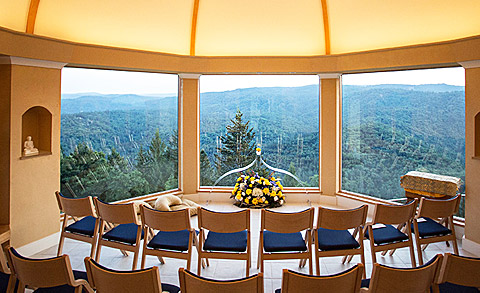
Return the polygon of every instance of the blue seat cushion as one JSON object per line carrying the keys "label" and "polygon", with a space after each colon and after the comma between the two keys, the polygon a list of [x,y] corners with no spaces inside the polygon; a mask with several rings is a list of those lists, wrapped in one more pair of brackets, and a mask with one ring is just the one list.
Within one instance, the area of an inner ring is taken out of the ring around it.
{"label": "blue seat cushion", "polygon": [[355,249],[360,247],[360,245],[355,239],[349,232],[348,230],[333,230],[322,228],[318,228],[317,238],[318,244],[320,250],[338,250],[351,249]]}
{"label": "blue seat cushion", "polygon": [[170,284],[165,283],[161,283],[161,286],[162,292],[176,293],[180,292],[180,288],[177,286]]}
{"label": "blue seat cushion", "polygon": [[[138,226],[134,223],[131,223],[127,224],[121,224],[115,227],[114,228],[103,235],[102,238],[107,240],[121,242],[125,243],[132,244],[132,245],[136,243],[136,239],[137,231]],[[144,234],[142,230],[141,238],[143,239]]]}
{"label": "blue seat cushion", "polygon": [[[0,272],[0,292],[6,292],[7,290],[8,285],[10,276],[9,274],[6,274],[2,272]],[[0,252],[0,253],[4,253],[2,252]]]}
{"label": "blue seat cushion", "polygon": [[[385,225],[385,227],[384,227],[373,229],[373,233],[374,243],[378,245],[389,243],[399,242],[404,241],[409,239],[407,235],[403,233],[391,225]],[[370,240],[369,231],[367,230],[366,234],[365,232],[365,237]]]}
{"label": "blue seat cushion", "polygon": [[361,288],[369,288],[370,280],[372,279],[362,279],[361,284]]}
{"label": "blue seat cushion", "polygon": [[172,250],[179,251],[187,251],[189,243],[189,230],[182,230],[180,231],[159,231],[152,239],[147,245],[147,247],[151,248]]}
{"label": "blue seat cushion", "polygon": [[[424,219],[427,220],[422,222],[418,222],[419,237],[424,238],[424,237],[441,236],[447,235],[452,233],[452,231],[444,226],[433,220],[425,217]],[[414,231],[413,227],[413,223],[412,226],[412,231]]]}
{"label": "blue seat cushion", "polygon": [[[76,288],[66,284],[67,285],[62,285],[53,287],[45,288],[39,288],[33,292],[38,293],[74,293]],[[87,273],[82,271],[75,271],[74,269],[73,273],[75,280],[84,279],[82,280],[87,280]],[[84,289],[81,290],[85,293],[88,292]]]}
{"label": "blue seat cushion", "polygon": [[265,230],[263,233],[264,247],[265,252],[274,252],[297,251],[306,251],[307,247],[305,242],[300,232],[292,233],[277,233]]}
{"label": "blue seat cushion", "polygon": [[439,289],[440,293],[476,293],[480,292],[480,290],[474,287],[470,287],[458,285],[446,282],[446,283],[439,284]]}
{"label": "blue seat cushion", "polygon": [[69,225],[64,229],[69,232],[74,233],[85,235],[92,237],[93,237],[95,226],[96,218],[92,216],[87,216],[76,222]]}
{"label": "blue seat cushion", "polygon": [[221,251],[242,252],[246,251],[247,247],[247,230],[231,233],[222,233],[214,232],[210,231],[208,234],[203,247],[204,250],[217,251]]}

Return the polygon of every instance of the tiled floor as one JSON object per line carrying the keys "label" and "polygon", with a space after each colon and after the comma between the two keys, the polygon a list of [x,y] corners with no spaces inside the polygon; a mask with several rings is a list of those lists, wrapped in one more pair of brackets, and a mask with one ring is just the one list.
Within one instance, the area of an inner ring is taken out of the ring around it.
{"label": "tiled floor", "polygon": [[[202,269],[202,276],[218,279],[230,279],[241,278],[245,276],[245,262],[232,260],[217,260],[211,259],[209,267]],[[272,292],[281,286],[282,269],[285,268],[308,273],[308,265],[300,270],[297,260],[265,261],[264,282],[265,292]],[[156,257],[148,256],[145,267],[158,266],[160,270],[161,281],[178,285],[178,269],[186,266],[186,261],[169,258],[165,258],[165,264],[161,265]],[[90,254],[90,245],[82,242],[66,239],[63,252],[69,255],[74,270],[85,270],[83,259]],[[126,258],[117,250],[106,247],[102,247],[100,263],[110,268],[122,270],[130,270],[132,263],[132,252]],[[340,257],[329,257],[320,259],[320,270],[322,275],[336,273],[346,269],[360,261],[360,256],[355,256],[350,264],[343,265]],[[252,267],[249,274],[257,273],[257,259],[260,218],[260,210],[251,210],[252,245]],[[384,257],[377,253],[377,262],[397,267],[411,267],[408,248],[403,248],[396,251],[394,255]],[[447,246],[443,242],[430,245],[424,252],[424,259],[427,260],[439,253],[453,252],[452,248]],[[240,209],[228,203],[204,203],[205,208],[217,211],[235,211]],[[372,265],[369,242],[365,240],[365,252],[367,277],[371,276]],[[275,211],[297,211],[305,209],[307,205],[288,203]],[[35,259],[56,256],[57,245],[34,255]],[[196,273],[197,261],[197,254],[194,250],[191,269]],[[197,228],[197,217],[191,217],[192,226]],[[461,255],[474,256],[461,249],[461,241],[459,241]]]}

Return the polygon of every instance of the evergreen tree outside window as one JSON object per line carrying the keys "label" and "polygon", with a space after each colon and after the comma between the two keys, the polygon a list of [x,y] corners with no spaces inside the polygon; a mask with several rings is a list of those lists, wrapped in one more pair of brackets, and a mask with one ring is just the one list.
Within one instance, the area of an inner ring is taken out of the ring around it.
{"label": "evergreen tree outside window", "polygon": [[65,196],[74,197],[97,196],[102,200],[110,202],[178,188],[178,137],[177,133],[178,117],[177,113],[178,79],[176,75],[149,73],[139,73],[103,70],[79,69],[65,68],[62,75],[61,148],[61,191]]}

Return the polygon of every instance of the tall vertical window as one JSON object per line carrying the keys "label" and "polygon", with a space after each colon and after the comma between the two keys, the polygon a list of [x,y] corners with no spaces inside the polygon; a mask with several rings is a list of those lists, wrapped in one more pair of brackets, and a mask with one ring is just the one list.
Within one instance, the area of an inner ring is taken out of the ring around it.
{"label": "tall vertical window", "polygon": [[[318,76],[267,76],[263,75],[247,76],[217,76],[202,76],[200,80],[200,163],[201,167],[200,176],[202,186],[211,186],[224,174],[231,170],[248,166],[257,156],[255,149],[260,147],[263,161],[270,166],[293,174],[298,180],[293,177],[277,171],[275,172],[261,164],[255,165],[242,173],[257,172],[264,176],[272,175],[282,179],[282,185],[293,187],[319,186],[318,170],[319,142],[319,85]],[[216,186],[230,186],[234,185],[238,171],[218,182]]]}
{"label": "tall vertical window", "polygon": [[70,68],[65,68],[62,73],[61,126],[61,191],[64,195],[74,197],[97,196],[102,200],[110,202],[177,188],[178,184],[177,117],[178,75]]}
{"label": "tall vertical window", "polygon": [[400,185],[400,177],[410,171],[418,171],[458,177],[464,180],[465,176],[465,107],[464,74],[463,68],[447,68],[443,69],[414,70],[380,73],[352,74],[343,76],[342,128],[342,189],[385,199],[404,198],[404,191]]}

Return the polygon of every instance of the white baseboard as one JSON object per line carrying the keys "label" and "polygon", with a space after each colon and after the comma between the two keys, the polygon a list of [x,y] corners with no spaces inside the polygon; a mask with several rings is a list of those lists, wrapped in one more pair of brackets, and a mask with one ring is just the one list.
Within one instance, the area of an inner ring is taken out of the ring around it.
{"label": "white baseboard", "polygon": [[58,245],[59,242],[60,232],[57,232],[41,239],[20,247],[15,249],[23,256],[29,257],[44,250],[56,245]]}
{"label": "white baseboard", "polygon": [[464,236],[462,239],[462,249],[463,249],[477,256],[480,256],[480,244],[471,240],[468,239]]}

